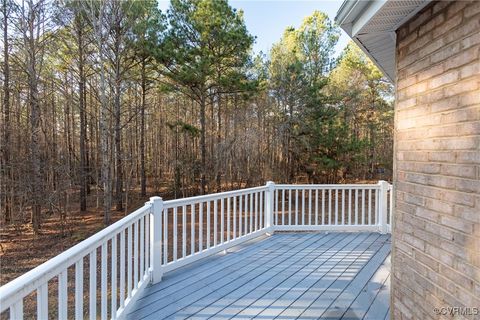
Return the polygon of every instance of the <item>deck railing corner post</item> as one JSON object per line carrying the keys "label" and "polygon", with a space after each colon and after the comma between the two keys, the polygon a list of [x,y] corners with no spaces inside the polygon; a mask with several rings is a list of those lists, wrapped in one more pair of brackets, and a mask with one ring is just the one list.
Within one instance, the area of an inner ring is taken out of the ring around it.
{"label": "deck railing corner post", "polygon": [[387,223],[388,197],[387,199],[388,193],[388,189],[389,185],[388,182],[387,182],[383,180],[379,180],[378,184],[380,188],[379,197],[379,222],[378,220],[379,229],[380,233],[385,234],[387,233]]}
{"label": "deck railing corner post", "polygon": [[152,206],[153,223],[150,224],[151,243],[152,252],[152,267],[152,277],[151,279],[152,283],[156,283],[160,282],[163,276],[162,257],[162,238],[163,232],[162,228],[163,212],[163,201],[161,197],[156,196],[150,198],[150,202]]}
{"label": "deck railing corner post", "polygon": [[272,181],[268,181],[266,184],[267,189],[266,196],[266,211],[265,209],[266,215],[266,233],[270,235],[273,234],[274,230],[274,205],[275,197],[274,199],[275,183]]}

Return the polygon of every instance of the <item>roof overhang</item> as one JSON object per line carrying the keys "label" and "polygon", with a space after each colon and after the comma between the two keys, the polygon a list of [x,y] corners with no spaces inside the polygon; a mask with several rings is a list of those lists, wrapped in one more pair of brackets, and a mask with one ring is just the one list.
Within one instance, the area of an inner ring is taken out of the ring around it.
{"label": "roof overhang", "polygon": [[395,70],[395,64],[396,30],[428,4],[432,0],[371,0],[367,1],[363,0],[345,0],[341,6],[336,16],[335,20],[340,26],[372,60],[389,79],[394,82],[396,73]]}

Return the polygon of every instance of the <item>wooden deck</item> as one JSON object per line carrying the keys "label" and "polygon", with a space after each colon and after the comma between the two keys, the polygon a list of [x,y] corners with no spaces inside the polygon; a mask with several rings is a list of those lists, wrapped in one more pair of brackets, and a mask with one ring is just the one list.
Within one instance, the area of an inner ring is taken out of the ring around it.
{"label": "wooden deck", "polygon": [[271,237],[265,237],[251,241],[241,246],[231,249],[225,254],[220,254],[203,260],[165,275],[161,282],[146,288],[127,316],[127,319],[181,319],[185,318],[198,319],[212,318],[217,319],[249,319],[253,318],[264,319],[320,318],[325,319],[389,319],[390,247],[390,235],[383,235],[376,233],[277,233]]}

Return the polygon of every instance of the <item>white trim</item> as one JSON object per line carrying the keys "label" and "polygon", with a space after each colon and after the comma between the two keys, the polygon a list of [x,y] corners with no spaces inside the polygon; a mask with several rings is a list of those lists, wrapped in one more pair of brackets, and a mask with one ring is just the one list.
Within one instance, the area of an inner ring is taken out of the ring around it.
{"label": "white trim", "polygon": [[379,232],[379,225],[278,225],[274,227],[274,231],[320,231],[343,232],[362,232],[360,231],[369,232]]}
{"label": "white trim", "polygon": [[354,22],[353,25],[350,36],[355,37],[361,30],[377,13],[389,0],[378,0],[371,2],[371,3]]}
{"label": "white trim", "polygon": [[378,184],[276,184],[274,189],[294,190],[299,190],[303,189],[314,190],[323,190],[321,189],[330,190],[356,189],[377,189],[379,188]]}

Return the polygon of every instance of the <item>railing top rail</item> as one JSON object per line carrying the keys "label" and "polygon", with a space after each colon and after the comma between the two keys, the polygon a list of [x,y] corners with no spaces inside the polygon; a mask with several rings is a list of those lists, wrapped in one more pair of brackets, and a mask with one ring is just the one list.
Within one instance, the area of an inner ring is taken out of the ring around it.
{"label": "railing top rail", "polygon": [[149,211],[151,205],[147,203],[142,207],[136,210],[132,213],[72,247],[8,283],[0,287],[0,297],[1,301],[0,308],[0,313],[8,308],[19,299],[29,294],[39,286],[43,280],[47,281],[58,275],[61,271],[70,266],[100,246],[114,235],[143,215]]}
{"label": "railing top rail", "polygon": [[171,208],[192,204],[214,200],[222,198],[237,196],[246,194],[254,192],[259,192],[268,190],[268,187],[264,186],[255,187],[244,189],[223,192],[205,195],[191,197],[172,200],[164,201],[163,207],[166,209]]}
{"label": "railing top rail", "polygon": [[277,189],[378,189],[380,184],[276,184],[275,187]]}

